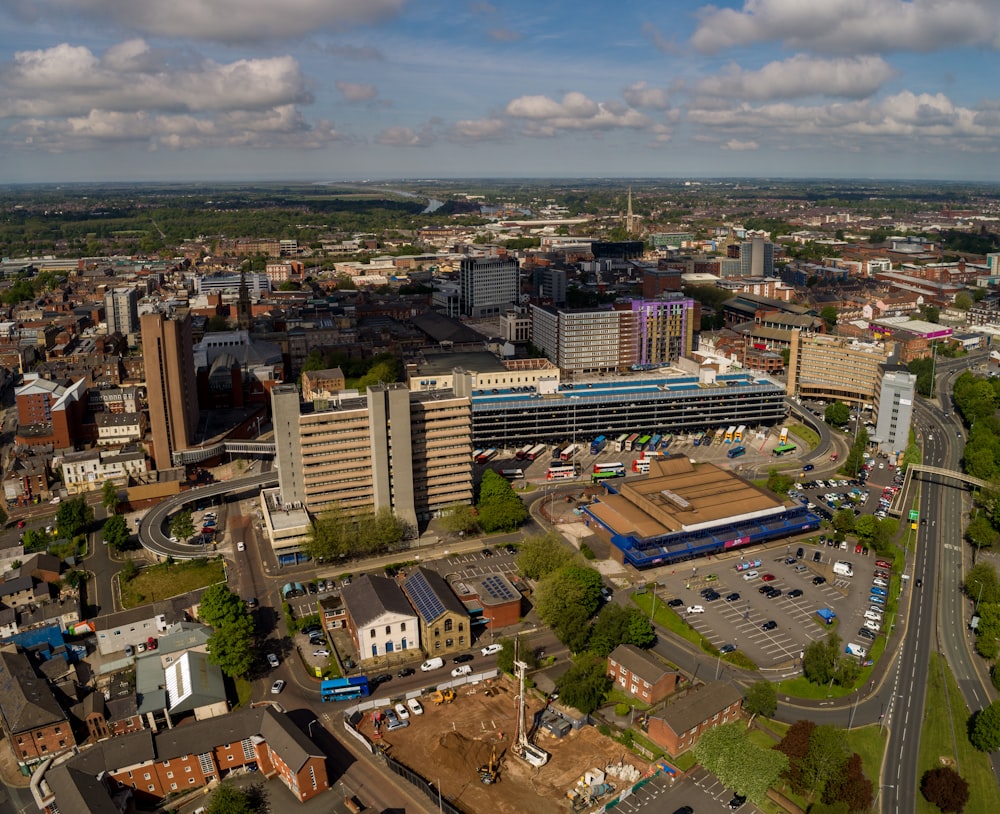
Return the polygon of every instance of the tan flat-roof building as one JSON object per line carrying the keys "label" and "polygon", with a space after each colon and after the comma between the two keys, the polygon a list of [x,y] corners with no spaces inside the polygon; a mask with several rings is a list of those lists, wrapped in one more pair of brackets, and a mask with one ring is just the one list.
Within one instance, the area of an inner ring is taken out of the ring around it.
{"label": "tan flat-roof building", "polygon": [[823,399],[841,401],[849,405],[871,405],[881,385],[883,367],[893,354],[893,343],[865,342],[827,335],[807,334],[795,329],[791,334],[791,340],[786,393],[790,396],[808,399]]}
{"label": "tan flat-roof building", "polygon": [[301,400],[295,385],[280,385],[271,391],[281,500],[285,506],[303,506],[316,513],[336,503],[348,512],[360,513],[388,508],[397,516],[415,525],[454,503],[472,501],[471,410],[469,398],[456,396],[450,391],[413,393],[400,383],[369,387],[365,395],[345,397],[323,410]]}

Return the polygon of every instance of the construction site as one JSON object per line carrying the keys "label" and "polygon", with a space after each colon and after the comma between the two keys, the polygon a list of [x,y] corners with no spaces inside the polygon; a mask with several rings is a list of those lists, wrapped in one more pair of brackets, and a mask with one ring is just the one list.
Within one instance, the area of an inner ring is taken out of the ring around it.
{"label": "construction site", "polygon": [[541,701],[519,693],[518,683],[507,677],[420,697],[423,713],[410,715],[407,726],[388,728],[379,714],[368,713],[357,728],[393,757],[440,789],[443,798],[467,814],[520,814],[525,811],[591,811],[646,774],[651,767],[615,741],[600,734],[592,725],[574,728],[564,721],[561,727],[536,726],[536,721],[554,718]]}

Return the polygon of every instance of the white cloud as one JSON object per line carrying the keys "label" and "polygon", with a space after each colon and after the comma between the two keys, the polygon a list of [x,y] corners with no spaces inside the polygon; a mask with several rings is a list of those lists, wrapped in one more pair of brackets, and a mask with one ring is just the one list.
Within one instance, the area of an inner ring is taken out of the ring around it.
{"label": "white cloud", "polygon": [[13,146],[57,152],[87,150],[122,143],[145,144],[150,150],[165,149],[180,150],[211,147],[283,148],[304,149],[318,148],[343,138],[328,121],[312,126],[291,106],[284,106],[267,111],[226,113],[214,119],[185,114],[174,115],[92,110],[85,116],[68,118],[57,121],[45,119],[27,119],[13,125],[7,132],[7,141]]}
{"label": "white cloud", "polygon": [[667,110],[670,106],[669,96],[666,90],[648,86],[645,81],[638,81],[623,89],[622,94],[626,102],[634,108],[648,108],[660,110]]}
{"label": "white cloud", "polygon": [[731,151],[755,151],[759,149],[759,144],[755,141],[743,141],[735,139],[730,139],[722,145],[723,149]]}
{"label": "white cloud", "polygon": [[849,58],[819,59],[800,54],[785,60],[772,62],[756,70],[747,70],[735,65],[720,75],[707,77],[694,83],[693,90],[699,95],[732,99],[767,100],[785,98],[800,98],[818,95],[852,98],[864,98],[873,94],[897,72],[879,56]]}
{"label": "white cloud", "polygon": [[375,138],[376,143],[384,146],[405,147],[418,147],[427,146],[435,140],[434,134],[429,127],[425,127],[418,131],[408,127],[400,126],[394,126],[381,131]]}
{"label": "white cloud", "polygon": [[81,116],[93,109],[113,111],[190,111],[262,109],[311,101],[298,62],[290,56],[238,60],[225,64],[204,60],[175,68],[165,62],[163,54],[151,50],[142,40],[132,40],[110,48],[100,57],[84,47],[62,44],[49,49],[16,53],[13,62],[0,67],[0,117]]}
{"label": "white cloud", "polygon": [[141,32],[146,35],[234,43],[263,41],[304,36],[318,30],[336,31],[378,23],[399,15],[405,4],[405,0],[238,0],[173,0],[167,3],[150,0],[36,0],[35,14],[63,23],[67,15],[84,16],[112,26]]}
{"label": "white cloud", "polygon": [[690,109],[687,113],[687,122],[698,127],[702,136],[706,138],[725,133],[731,137],[732,143],[755,142],[759,145],[814,148],[822,144],[843,148],[847,145],[856,150],[879,147],[897,151],[946,146],[956,150],[995,152],[997,148],[988,108],[980,110],[958,106],[943,94],[921,94],[905,91],[880,100],[851,101],[824,105],[799,106],[783,102],[755,106],[744,104],[721,108]]}
{"label": "white cloud", "polygon": [[892,51],[930,52],[957,46],[1000,48],[1000,17],[994,0],[824,0],[820,2],[804,2],[800,0],[745,0],[741,10],[707,5],[699,12],[699,26],[692,37],[692,44],[702,52],[713,53],[723,49],[762,42],[779,41],[794,49],[828,53],[874,53]]}
{"label": "white cloud", "polygon": [[474,120],[461,120],[453,124],[449,132],[449,138],[454,141],[472,142],[497,141],[508,137],[507,123],[502,118],[487,118]]}
{"label": "white cloud", "polygon": [[508,116],[522,120],[526,135],[550,137],[563,130],[592,131],[619,129],[646,129],[653,123],[648,117],[638,111],[615,102],[599,103],[578,92],[571,92],[564,95],[560,102],[541,95],[520,97],[509,102],[504,110]]}
{"label": "white cloud", "polygon": [[347,101],[351,102],[366,101],[374,99],[377,95],[377,90],[375,85],[366,83],[354,83],[338,80],[335,84],[337,89]]}

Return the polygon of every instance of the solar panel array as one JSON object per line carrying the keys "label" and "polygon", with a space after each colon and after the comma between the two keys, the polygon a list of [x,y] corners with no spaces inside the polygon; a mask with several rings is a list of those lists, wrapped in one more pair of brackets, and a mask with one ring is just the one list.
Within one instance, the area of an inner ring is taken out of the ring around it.
{"label": "solar panel array", "polygon": [[418,613],[426,621],[432,621],[442,615],[445,611],[443,604],[437,595],[432,589],[423,573],[418,570],[406,581],[406,590]]}
{"label": "solar panel array", "polygon": [[482,581],[482,585],[491,598],[500,601],[507,601],[515,599],[518,595],[513,591],[507,580],[502,577],[495,575],[486,576]]}

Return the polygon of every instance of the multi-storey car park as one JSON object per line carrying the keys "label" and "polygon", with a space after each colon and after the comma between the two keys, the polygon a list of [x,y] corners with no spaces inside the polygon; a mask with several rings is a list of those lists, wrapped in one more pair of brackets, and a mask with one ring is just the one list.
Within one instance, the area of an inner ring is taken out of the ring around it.
{"label": "multi-storey car park", "polygon": [[665,378],[619,377],[587,383],[564,383],[549,394],[540,388],[472,390],[472,441],[475,448],[517,448],[529,441],[558,442],[569,438],[579,440],[636,432],[683,433],[736,423],[744,425],[769,425],[782,421],[786,414],[783,387],[767,377],[743,372],[718,376],[714,381],[702,381],[697,375]]}

